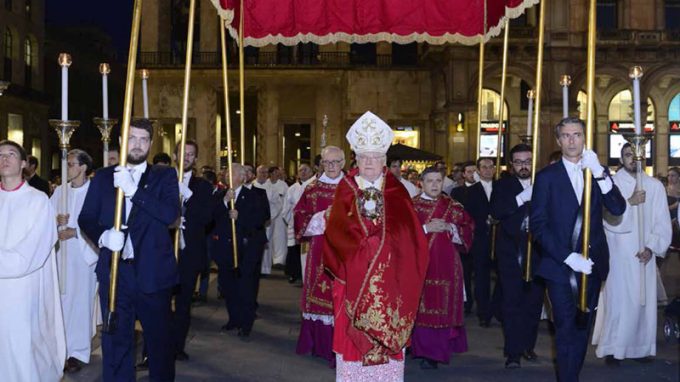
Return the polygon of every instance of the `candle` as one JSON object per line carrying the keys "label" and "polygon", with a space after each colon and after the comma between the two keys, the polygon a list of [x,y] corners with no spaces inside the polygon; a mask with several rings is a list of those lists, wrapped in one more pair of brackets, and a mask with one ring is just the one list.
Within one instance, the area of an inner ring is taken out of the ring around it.
{"label": "candle", "polygon": [[109,120],[108,97],[108,75],[110,72],[110,67],[108,63],[100,63],[99,70],[102,76],[102,85],[103,119],[105,120]]}
{"label": "candle", "polygon": [[144,118],[148,119],[149,117],[148,100],[148,92],[147,83],[149,76],[149,72],[146,68],[141,70],[142,80],[142,85],[143,107],[143,112]]}
{"label": "candle", "polygon": [[68,120],[68,69],[72,62],[70,54],[64,53],[59,54],[58,62],[62,69],[62,83],[61,94],[62,98],[61,113],[61,120],[65,121]]}
{"label": "candle", "polygon": [[569,87],[571,84],[571,77],[568,75],[562,75],[560,79],[560,85],[562,86],[563,110],[563,118],[567,118],[569,115]]}
{"label": "candle", "polygon": [[641,121],[640,98],[640,79],[643,74],[642,68],[639,66],[635,66],[630,69],[629,76],[633,81],[633,96],[634,118],[634,126],[636,135],[641,135],[642,133]]}
{"label": "candle", "polygon": [[528,102],[528,106],[527,131],[527,136],[532,136],[532,130],[533,108],[533,104],[535,96],[535,91],[530,89],[527,93]]}

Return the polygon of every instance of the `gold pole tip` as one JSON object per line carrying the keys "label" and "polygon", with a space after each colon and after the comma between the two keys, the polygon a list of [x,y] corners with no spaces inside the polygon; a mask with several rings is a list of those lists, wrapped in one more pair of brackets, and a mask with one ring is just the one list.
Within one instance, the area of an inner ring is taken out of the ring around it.
{"label": "gold pole tip", "polygon": [[570,86],[572,82],[571,77],[572,76],[566,75],[562,75],[560,78],[560,85],[564,87],[566,86]]}
{"label": "gold pole tip", "polygon": [[99,68],[99,70],[100,74],[104,75],[108,75],[110,72],[110,65],[107,63],[100,63]]}
{"label": "gold pole tip", "polygon": [[643,75],[643,69],[639,66],[636,65],[636,66],[631,67],[629,73],[629,77],[632,79],[638,79],[642,77]]}
{"label": "gold pole tip", "polygon": [[147,80],[149,77],[149,70],[147,69],[141,69],[141,75],[142,79]]}
{"label": "gold pole tip", "polygon": [[66,53],[60,53],[58,57],[58,64],[63,67],[69,67],[72,63],[71,57],[70,54]]}
{"label": "gold pole tip", "polygon": [[532,89],[531,89],[527,91],[527,98],[530,99],[535,99],[535,91]]}

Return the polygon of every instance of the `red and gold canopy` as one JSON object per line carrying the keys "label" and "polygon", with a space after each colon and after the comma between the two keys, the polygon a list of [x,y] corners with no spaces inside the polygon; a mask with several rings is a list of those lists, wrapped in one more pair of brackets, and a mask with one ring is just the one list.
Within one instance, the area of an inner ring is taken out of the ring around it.
{"label": "red and gold canopy", "polygon": [[[244,0],[244,45],[257,47],[272,44],[294,45],[301,43],[325,44],[338,42],[363,43],[383,41],[403,44],[415,42],[425,42],[431,44],[460,43],[470,45],[479,43],[481,34],[487,39],[499,35],[504,19],[519,17],[527,8],[537,4],[540,0]],[[211,0],[219,13],[226,21],[226,26],[233,38],[237,38],[240,13],[240,0]]]}

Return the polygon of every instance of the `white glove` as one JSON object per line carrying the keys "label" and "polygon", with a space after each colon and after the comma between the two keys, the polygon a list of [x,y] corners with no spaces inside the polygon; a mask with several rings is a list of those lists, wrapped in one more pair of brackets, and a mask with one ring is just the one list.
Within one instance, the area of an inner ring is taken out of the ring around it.
{"label": "white glove", "polygon": [[588,275],[592,273],[592,269],[593,261],[590,259],[585,259],[580,253],[572,252],[566,259],[564,262],[573,270],[576,272],[583,273]]}
{"label": "white glove", "polygon": [[103,232],[99,239],[99,246],[108,248],[112,251],[120,251],[123,247],[125,238],[123,233],[112,228]]}
{"label": "white glove", "polygon": [[530,186],[525,189],[519,194],[516,197],[524,203],[530,202],[531,201],[532,193],[533,186]]}
{"label": "white glove", "polygon": [[182,196],[184,201],[188,200],[193,194],[189,187],[182,182],[179,182],[179,191]]}
{"label": "white glove", "polygon": [[598,158],[596,153],[591,150],[584,150],[582,156],[582,167],[590,169],[594,177],[598,178],[602,176],[604,169],[601,165]]}
{"label": "white glove", "polygon": [[114,173],[114,187],[121,188],[123,191],[126,197],[131,197],[136,193],[137,189],[136,183],[133,178],[132,174],[127,167],[117,166]]}

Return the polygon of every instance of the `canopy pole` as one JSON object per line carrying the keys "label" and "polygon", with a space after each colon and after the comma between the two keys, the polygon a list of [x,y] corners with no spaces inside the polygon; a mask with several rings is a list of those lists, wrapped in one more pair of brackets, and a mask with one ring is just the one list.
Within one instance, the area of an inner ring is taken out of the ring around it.
{"label": "canopy pole", "polygon": [[[596,51],[596,0],[590,0],[589,7],[588,34],[587,69],[587,110],[586,133],[586,148],[589,149],[593,147],[594,117],[595,59]],[[591,209],[592,175],[590,169],[586,168],[584,173],[583,220],[583,233],[582,254],[585,259],[589,259],[590,225],[591,227]],[[584,314],[589,312],[587,301],[587,275],[582,272],[579,294],[579,311]]]}
{"label": "canopy pole", "polygon": [[[195,11],[195,0],[190,0],[187,38],[186,47],[186,56],[184,80],[184,85],[182,109],[182,128],[180,142],[180,146],[178,152],[179,158],[177,158],[178,164],[178,179],[180,183],[183,182],[184,174],[184,162],[188,117],[188,110],[190,83],[192,60]],[[179,260],[180,242],[180,238],[182,227],[182,216],[181,216],[175,232],[174,241],[174,252],[176,260]],[[180,194],[180,207],[183,203],[183,198]]]}
{"label": "canopy pole", "polygon": [[[242,165],[245,164],[245,107],[244,68],[245,64],[244,57],[244,0],[240,0],[239,27],[239,87],[240,129],[240,161]],[[253,165],[258,165],[254,163]]]}
{"label": "canopy pole", "polygon": [[480,155],[481,139],[482,108],[483,81],[484,75],[485,47],[485,38],[487,27],[487,15],[486,0],[483,3],[484,9],[483,32],[480,38],[479,55],[478,82],[478,93],[477,116],[477,132],[476,149],[475,158],[479,159]]}
{"label": "canopy pole", "polygon": [[[539,29],[537,59],[537,68],[535,82],[534,102],[533,129],[531,133],[532,159],[531,184],[534,184],[538,161],[539,131],[542,94],[543,61],[544,49],[545,20],[546,6],[547,0],[541,0],[539,10]],[[531,232],[529,230],[527,241],[527,253],[526,258],[524,280],[528,282],[532,281],[532,257],[533,253],[532,238]]]}
{"label": "canopy pole", "polygon": [[[119,166],[124,167],[127,165],[128,142],[130,125],[131,119],[138,43],[141,18],[142,0],[135,0],[133,10],[133,17],[131,31],[127,70],[123,117],[121,129],[121,138]],[[113,251],[111,258],[111,265],[109,287],[109,296],[108,313],[105,314],[102,331],[109,333],[113,333],[116,329],[117,318],[116,305],[117,278],[120,255],[120,251]],[[116,192],[113,228],[118,231],[121,229],[124,194],[122,189],[118,188]]]}
{"label": "canopy pole", "polygon": [[[223,81],[226,125],[227,151],[227,168],[229,180],[229,187],[233,190],[232,151],[232,144],[230,110],[228,80],[228,67],[226,47],[225,20],[221,17],[221,23],[220,32],[222,52],[222,79]],[[232,240],[233,267],[236,271],[238,268],[238,254],[236,230],[236,221],[230,218],[231,222]],[[234,203],[235,203],[234,199],[230,199],[230,206],[231,210],[235,209]]]}

